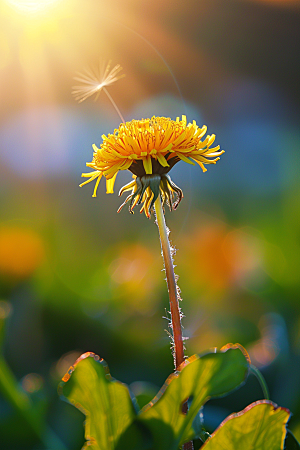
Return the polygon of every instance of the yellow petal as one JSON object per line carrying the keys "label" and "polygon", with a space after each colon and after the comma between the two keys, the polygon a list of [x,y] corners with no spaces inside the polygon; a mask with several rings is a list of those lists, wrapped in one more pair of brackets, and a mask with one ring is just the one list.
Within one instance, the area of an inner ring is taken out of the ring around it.
{"label": "yellow petal", "polygon": [[148,156],[145,158],[143,158],[143,164],[146,174],[152,174],[152,163],[150,155],[146,155]]}
{"label": "yellow petal", "polygon": [[79,185],[79,187],[81,187],[86,184],[92,181],[98,176],[100,176],[101,179],[102,173],[98,171],[98,173],[91,176],[90,179],[87,180]]}
{"label": "yellow petal", "polygon": [[206,157],[213,157],[222,155],[222,154],[226,152],[223,150],[222,151],[210,153],[205,154]]}
{"label": "yellow petal", "polygon": [[112,178],[115,174],[120,168],[120,167],[123,163],[123,161],[121,161],[117,163],[110,167],[106,170],[103,171],[104,176],[108,179]]}
{"label": "yellow petal", "polygon": [[124,136],[123,138],[125,143],[128,143],[132,148],[135,153],[139,153],[140,152],[140,148],[137,142],[133,137],[129,136]]}
{"label": "yellow petal", "polygon": [[157,153],[157,158],[161,166],[165,167],[169,167],[169,165],[167,161],[164,156],[160,153]]}
{"label": "yellow petal", "polygon": [[209,148],[209,153],[212,152],[216,152],[220,149],[220,145],[217,146],[213,148]]}
{"label": "yellow petal", "polygon": [[207,144],[208,147],[214,142],[216,137],[215,134],[212,134],[209,139],[208,143]]}
{"label": "yellow petal", "polygon": [[172,142],[172,146],[173,148],[178,146],[182,144],[185,140],[186,136],[186,132],[187,131],[183,130],[176,139]]}
{"label": "yellow petal", "polygon": [[170,143],[169,141],[172,135],[173,131],[171,127],[169,129],[165,130],[164,136],[160,144],[161,149],[162,148],[166,147]]}
{"label": "yellow petal", "polygon": [[207,130],[207,126],[205,125],[203,125],[202,128],[199,128],[196,133],[194,137],[196,137],[200,139],[203,137]]}
{"label": "yellow petal", "polygon": [[99,150],[100,152],[100,148],[98,148],[94,143],[92,146],[92,147],[95,153],[96,151],[96,154]]}
{"label": "yellow petal", "polygon": [[129,160],[126,161],[122,163],[121,167],[120,165],[120,170],[126,170],[132,165],[133,161],[129,159]]}
{"label": "yellow petal", "polygon": [[118,171],[117,171],[112,178],[106,180],[106,193],[109,194],[113,193],[114,192],[113,189],[115,181]]}
{"label": "yellow petal", "polygon": [[183,155],[181,153],[175,152],[178,157],[185,162],[190,164],[192,165],[196,165],[193,162]]}
{"label": "yellow petal", "polygon": [[102,173],[98,178],[95,185],[92,197],[96,197],[96,194],[99,183],[102,177]]}
{"label": "yellow petal", "polygon": [[199,164],[203,171],[204,172],[208,171],[207,170],[202,162],[195,159],[193,160],[197,161],[195,162]]}
{"label": "yellow petal", "polygon": [[93,175],[97,176],[99,173],[98,169],[97,171],[87,173],[83,173],[82,172],[81,177],[92,177]]}
{"label": "yellow petal", "polygon": [[208,142],[209,142],[210,136],[207,136],[203,142],[199,141],[197,145],[198,150],[199,149],[202,149],[206,147]]}
{"label": "yellow petal", "polygon": [[134,180],[129,183],[125,185],[121,188],[119,192],[119,196],[121,196],[124,192],[134,189],[132,188],[136,185],[136,181]]}

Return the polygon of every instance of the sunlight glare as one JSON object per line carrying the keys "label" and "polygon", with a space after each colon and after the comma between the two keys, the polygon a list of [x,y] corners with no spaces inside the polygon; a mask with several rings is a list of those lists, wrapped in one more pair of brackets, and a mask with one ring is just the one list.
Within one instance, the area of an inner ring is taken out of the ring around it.
{"label": "sunlight glare", "polygon": [[41,11],[43,11],[56,3],[60,1],[61,0],[6,0],[6,2],[16,10],[19,12],[27,14],[35,14]]}

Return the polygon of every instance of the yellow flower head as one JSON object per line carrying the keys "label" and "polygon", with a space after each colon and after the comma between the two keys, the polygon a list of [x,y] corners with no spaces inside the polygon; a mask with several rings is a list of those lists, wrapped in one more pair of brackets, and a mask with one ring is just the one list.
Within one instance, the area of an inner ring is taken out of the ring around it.
{"label": "yellow flower head", "polygon": [[[208,135],[202,140],[207,130],[206,126],[199,128],[195,121],[187,124],[186,117],[182,115],[182,121],[178,118],[174,121],[168,118],[154,116],[150,119],[134,120],[125,123],[121,123],[118,129],[114,130],[114,134],[102,135],[103,141],[99,148],[94,144],[93,160],[87,166],[93,168],[93,172],[85,173],[81,176],[90,178],[79,186],[82,186],[90,181],[97,180],[92,197],[95,197],[100,180],[103,175],[106,179],[107,193],[113,193],[113,187],[118,171],[128,169],[133,173],[134,180],[120,190],[120,195],[127,190],[132,190],[131,194],[125,201],[120,210],[124,204],[130,201],[130,213],[136,204],[144,203],[142,209],[149,218],[152,207],[160,192],[163,200],[169,204],[170,209],[176,208],[182,197],[182,192],[171,180],[168,173],[173,166],[181,160],[190,164],[198,163],[204,172],[207,170],[203,164],[214,164],[220,159],[219,157],[224,151],[218,146],[211,148],[215,140],[215,135]],[[177,201],[173,202],[175,196],[177,196]]]}

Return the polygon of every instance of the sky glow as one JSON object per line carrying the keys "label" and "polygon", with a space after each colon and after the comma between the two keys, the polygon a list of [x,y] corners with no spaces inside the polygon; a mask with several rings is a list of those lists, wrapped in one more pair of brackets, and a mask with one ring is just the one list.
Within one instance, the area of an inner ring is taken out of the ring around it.
{"label": "sky glow", "polygon": [[61,0],[6,0],[7,4],[12,7],[18,12],[26,14],[35,14],[46,10],[50,7],[56,3],[57,3]]}

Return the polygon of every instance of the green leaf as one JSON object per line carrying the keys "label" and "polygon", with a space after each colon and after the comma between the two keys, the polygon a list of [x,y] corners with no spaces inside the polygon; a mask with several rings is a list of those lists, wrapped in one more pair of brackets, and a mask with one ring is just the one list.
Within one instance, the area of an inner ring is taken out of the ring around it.
{"label": "green leaf", "polygon": [[[61,392],[66,398],[86,415],[85,434],[90,450],[123,450],[127,448],[134,450],[177,450],[180,445],[199,435],[201,428],[201,421],[197,419],[201,406],[211,397],[223,395],[236,388],[244,381],[248,373],[250,362],[244,349],[237,345],[229,345],[220,352],[207,354],[201,357],[195,356],[188,359],[177,373],[171,375],[157,396],[137,415],[127,387],[118,381],[112,380],[105,362],[93,353],[87,353],[81,356],[65,376],[61,388]],[[187,414],[182,413],[182,406],[189,398],[189,410]]]}
{"label": "green leaf", "polygon": [[[184,443],[198,436],[201,430],[196,425],[195,419],[200,409],[209,398],[224,395],[236,388],[244,381],[248,374],[249,368],[249,360],[242,347],[229,345],[222,352],[207,354],[201,357],[195,356],[188,359],[185,366],[180,372],[170,376],[156,398],[145,407],[137,417],[135,422],[142,423],[150,430],[153,437],[153,450],[175,450]],[[182,412],[183,404],[189,398],[189,409],[187,415]],[[122,437],[119,444],[121,449]],[[166,432],[161,431],[164,427]]]}
{"label": "green leaf", "polygon": [[241,412],[233,414],[227,417],[201,448],[201,450],[218,450],[222,449],[231,450],[283,450],[286,433],[286,424],[290,416],[290,412],[286,409],[280,407],[268,400],[263,400],[251,404]]}
{"label": "green leaf", "polygon": [[114,450],[117,442],[120,436],[128,427],[136,416],[136,412],[127,386],[115,380],[110,376],[108,367],[104,360],[93,353],[89,352],[84,354],[77,360],[75,364],[63,378],[63,382],[60,387],[60,391],[66,398],[86,415],[85,432],[85,436],[88,448],[92,450]]}

